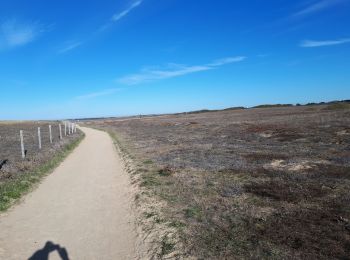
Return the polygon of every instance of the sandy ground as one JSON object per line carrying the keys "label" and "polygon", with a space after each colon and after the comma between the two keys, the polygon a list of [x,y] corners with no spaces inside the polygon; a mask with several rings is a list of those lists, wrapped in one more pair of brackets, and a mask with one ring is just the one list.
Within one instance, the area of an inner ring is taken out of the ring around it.
{"label": "sandy ground", "polygon": [[134,225],[134,217],[132,211],[132,190],[128,176],[123,170],[121,161],[109,136],[104,132],[86,128],[81,128],[86,134],[86,138],[82,142],[67,159],[32,192],[25,197],[22,202],[0,216],[0,259],[44,259],[48,253],[50,259],[136,259],[136,233]]}

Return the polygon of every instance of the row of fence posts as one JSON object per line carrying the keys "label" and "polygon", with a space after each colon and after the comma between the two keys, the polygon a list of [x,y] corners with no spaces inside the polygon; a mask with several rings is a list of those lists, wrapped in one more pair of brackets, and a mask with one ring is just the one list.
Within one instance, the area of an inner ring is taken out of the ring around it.
{"label": "row of fence posts", "polygon": [[[69,122],[64,122],[64,136],[70,135],[77,132],[77,124]],[[23,159],[26,157],[24,140],[23,135],[23,130],[20,130],[20,135],[21,151],[21,155]],[[41,134],[41,129],[42,128],[38,127],[38,146],[40,151],[42,149]],[[50,126],[49,124],[49,139],[51,144],[53,143],[52,128],[51,124]],[[58,125],[59,129],[59,139],[62,140],[63,138],[62,132],[62,128],[61,124]]]}

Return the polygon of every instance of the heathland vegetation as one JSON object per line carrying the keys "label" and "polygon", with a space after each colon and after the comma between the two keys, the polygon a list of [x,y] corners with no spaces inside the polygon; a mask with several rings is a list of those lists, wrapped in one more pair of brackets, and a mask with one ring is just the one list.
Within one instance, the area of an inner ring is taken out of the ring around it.
{"label": "heathland vegetation", "polygon": [[160,248],[158,255],[194,256],[200,259],[239,259],[244,258],[263,259],[335,259],[346,259],[350,254],[350,108],[347,102],[301,106],[284,106],[220,111],[123,119],[115,118],[85,121],[86,125],[106,130],[114,136],[119,146],[132,162],[135,181],[141,188],[140,193],[135,198],[142,210],[147,233],[161,228],[164,232],[154,240]]}

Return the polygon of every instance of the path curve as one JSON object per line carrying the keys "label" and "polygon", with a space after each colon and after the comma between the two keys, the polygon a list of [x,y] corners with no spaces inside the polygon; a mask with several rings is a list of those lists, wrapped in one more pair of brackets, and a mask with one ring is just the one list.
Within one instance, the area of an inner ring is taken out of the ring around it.
{"label": "path curve", "polygon": [[[132,189],[128,175],[124,172],[121,160],[118,155],[111,139],[107,133],[89,128],[80,128],[85,132],[86,136],[82,142],[54,172],[45,178],[38,188],[26,196],[22,202],[15,206],[7,212],[0,215],[0,259],[29,259],[37,251],[36,255],[50,253],[50,259],[64,259],[64,255],[68,253],[69,259],[136,259],[136,234],[134,226],[134,217],[132,213]],[[40,253],[36,250],[44,249]],[[50,240],[53,244],[47,243]]]}

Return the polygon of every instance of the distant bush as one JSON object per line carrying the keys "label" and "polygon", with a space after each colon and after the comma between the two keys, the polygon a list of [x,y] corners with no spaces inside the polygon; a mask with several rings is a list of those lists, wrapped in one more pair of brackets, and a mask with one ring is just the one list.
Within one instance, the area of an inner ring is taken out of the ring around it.
{"label": "distant bush", "polygon": [[326,110],[337,110],[350,109],[350,103],[344,102],[340,102],[342,103],[337,103],[331,104],[324,108]]}
{"label": "distant bush", "polygon": [[336,101],[322,102],[317,103],[313,102],[305,104],[305,106],[309,106],[324,105],[340,104],[343,103],[350,103],[350,100],[334,100]]}
{"label": "distant bush", "polygon": [[262,105],[255,106],[252,108],[267,108],[282,107],[291,107],[294,105],[292,104],[266,104]]}
{"label": "distant bush", "polygon": [[200,110],[187,112],[187,114],[193,114],[202,113],[211,112],[215,112],[219,110],[211,110],[207,109],[204,109]]}
{"label": "distant bush", "polygon": [[238,110],[247,109],[244,107],[232,107],[224,109],[224,111],[233,110]]}

